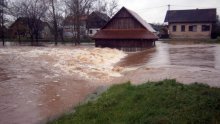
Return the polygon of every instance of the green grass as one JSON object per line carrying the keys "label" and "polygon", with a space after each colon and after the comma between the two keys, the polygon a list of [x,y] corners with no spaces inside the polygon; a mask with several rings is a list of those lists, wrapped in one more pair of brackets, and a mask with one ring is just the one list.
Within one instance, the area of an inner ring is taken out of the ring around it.
{"label": "green grass", "polygon": [[178,83],[174,80],[165,80],[160,82],[149,82],[145,84],[134,86],[129,83],[118,85],[113,86],[99,97],[98,100],[89,102],[76,108],[76,112],[62,116],[62,117],[52,122],[49,122],[49,124],[166,124],[170,123],[177,124],[215,124],[220,123],[220,89],[216,88],[210,88],[209,86],[201,84],[197,84],[185,85]]}

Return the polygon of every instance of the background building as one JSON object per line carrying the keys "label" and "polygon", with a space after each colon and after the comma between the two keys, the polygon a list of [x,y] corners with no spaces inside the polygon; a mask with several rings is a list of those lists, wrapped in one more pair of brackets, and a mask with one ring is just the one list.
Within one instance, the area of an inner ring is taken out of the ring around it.
{"label": "background building", "polygon": [[88,36],[92,36],[104,26],[110,19],[111,18],[107,15],[103,13],[96,11],[92,12],[88,17],[87,22],[87,27],[86,25],[87,29],[87,32]]}
{"label": "background building", "polygon": [[168,27],[170,38],[211,38],[211,34],[212,32],[213,26],[216,22],[216,9],[195,9],[191,10],[168,10],[165,18],[165,22],[168,22]]}

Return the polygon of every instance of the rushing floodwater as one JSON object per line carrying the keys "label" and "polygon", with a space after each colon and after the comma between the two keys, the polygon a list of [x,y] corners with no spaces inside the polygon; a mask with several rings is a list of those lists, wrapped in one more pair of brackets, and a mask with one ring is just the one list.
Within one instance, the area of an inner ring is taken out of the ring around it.
{"label": "rushing floodwater", "polygon": [[[209,44],[181,45],[172,45],[160,42],[158,42],[156,47],[142,52],[130,53],[116,65],[123,67],[122,77],[114,78],[112,82],[106,84],[106,79],[100,83],[93,80],[86,80],[78,75],[67,75],[59,71],[59,69],[52,67],[56,60],[57,59],[51,56],[45,55],[26,57],[26,60],[20,59],[15,51],[11,53],[0,52],[0,124],[34,124],[43,123],[59,115],[82,102],[88,95],[96,91],[97,88],[101,86],[108,86],[109,84],[131,80],[135,85],[147,81],[156,81],[170,78],[175,79],[184,83],[201,82],[206,83],[212,86],[220,86],[220,45]],[[106,77],[109,71],[111,72],[108,67],[106,73],[100,74],[100,72],[91,72],[85,69],[86,65],[82,65],[84,66],[76,69],[91,73],[92,76],[100,76],[100,78]],[[28,49],[23,49],[17,52],[28,52],[33,48],[26,48]],[[104,68],[101,66],[96,66],[101,70]],[[98,69],[90,67],[94,71]],[[116,50],[114,54],[119,54]],[[73,63],[70,65],[78,65]]]}
{"label": "rushing floodwater", "polygon": [[130,54],[119,63],[120,66],[131,68],[131,70],[136,69],[135,71],[124,72],[124,76],[116,80],[123,81],[131,81],[136,84],[141,83],[148,81],[157,81],[165,79],[176,79],[179,81],[187,84],[196,82],[209,84],[211,86],[216,86],[220,87],[220,45],[210,44],[205,44],[183,45],[174,45],[158,42],[156,47],[142,52]]}

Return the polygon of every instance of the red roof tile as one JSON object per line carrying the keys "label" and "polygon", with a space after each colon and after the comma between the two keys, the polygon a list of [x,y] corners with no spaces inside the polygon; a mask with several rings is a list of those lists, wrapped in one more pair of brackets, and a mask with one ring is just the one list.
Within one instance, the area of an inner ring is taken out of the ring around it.
{"label": "red roof tile", "polygon": [[118,30],[112,29],[103,29],[97,33],[96,34],[93,38],[96,39],[154,39],[154,40],[159,38],[152,33],[152,32],[142,29],[116,29]]}
{"label": "red roof tile", "polygon": [[[135,40],[142,39],[156,40],[159,38],[152,32],[155,32],[155,30],[145,21],[136,13],[124,7],[122,7],[122,9],[118,11],[106,25],[98,32],[93,36],[93,39],[137,39]],[[133,28],[125,29],[127,28],[122,29],[116,28],[109,28],[107,27],[110,23],[112,21],[116,18],[118,14],[124,11],[124,10],[128,12],[131,16],[131,18],[135,19],[138,23],[144,27],[144,28]]]}

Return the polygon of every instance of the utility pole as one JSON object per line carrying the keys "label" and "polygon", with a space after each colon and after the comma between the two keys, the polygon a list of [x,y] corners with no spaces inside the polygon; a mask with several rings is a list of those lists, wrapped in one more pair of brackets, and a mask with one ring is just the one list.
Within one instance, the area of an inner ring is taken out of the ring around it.
{"label": "utility pole", "polygon": [[5,41],[4,30],[4,3],[5,5],[4,0],[1,0],[0,3],[1,10],[0,8],[0,10],[1,14],[0,12],[1,16],[0,14],[1,18],[1,31],[2,37],[3,47],[5,45]]}
{"label": "utility pole", "polygon": [[75,45],[79,45],[80,43],[80,18],[81,14],[80,16],[80,12],[79,8],[80,10],[79,5],[79,0],[76,0],[76,21],[77,25],[76,23],[77,36],[76,40],[77,40],[75,43]]}
{"label": "utility pole", "polygon": [[170,9],[171,5],[169,3],[168,6],[168,12]]}
{"label": "utility pole", "polygon": [[54,0],[51,0],[52,4],[53,17],[54,31],[54,37],[56,47],[58,43],[58,41],[57,43],[58,35],[58,27],[57,23],[56,14],[54,3]]}

